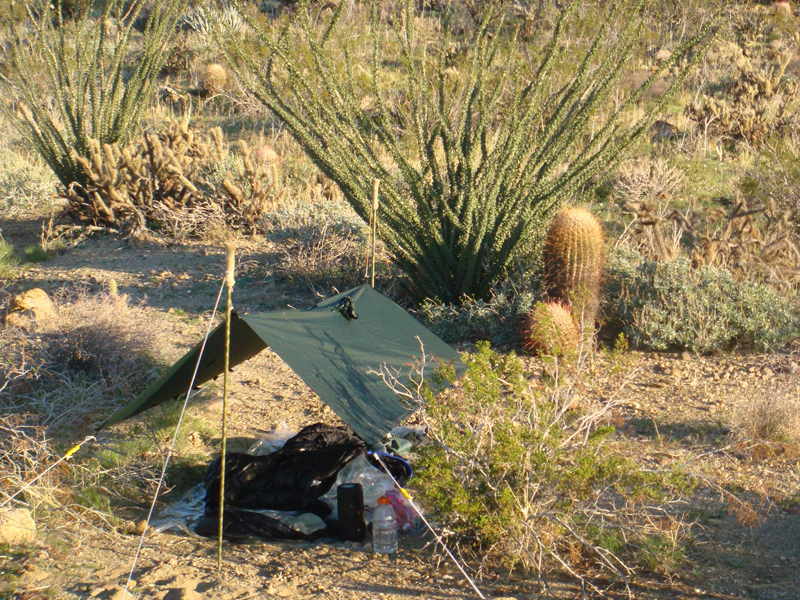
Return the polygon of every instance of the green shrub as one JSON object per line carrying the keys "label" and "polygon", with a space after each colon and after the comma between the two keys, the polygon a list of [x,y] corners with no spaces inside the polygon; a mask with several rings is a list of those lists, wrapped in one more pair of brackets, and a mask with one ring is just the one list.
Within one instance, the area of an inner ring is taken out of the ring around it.
{"label": "green shrub", "polygon": [[49,259],[51,256],[46,250],[39,245],[31,245],[25,248],[25,256],[27,261],[32,263],[36,263],[43,262]]}
{"label": "green shrub", "polygon": [[670,498],[691,492],[693,481],[677,471],[642,471],[629,459],[612,453],[607,443],[615,428],[600,424],[599,414],[578,414],[571,408],[575,390],[564,383],[532,384],[520,361],[514,354],[499,355],[482,342],[473,356],[465,358],[468,370],[456,387],[436,397],[423,391],[423,419],[436,443],[421,449],[414,481],[425,504],[458,536],[464,550],[470,548],[485,557],[484,565],[501,564],[536,569],[568,564],[574,552],[603,568],[625,578],[625,559],[636,560],[638,550],[633,541],[648,532],[647,514]]}
{"label": "green shrub", "polygon": [[[568,2],[560,12],[551,38],[545,42],[514,33],[514,10],[497,2],[486,2],[476,22],[465,23],[450,2],[440,12],[420,15],[408,0],[388,25],[376,0],[370,3],[368,22],[355,24],[365,8],[342,1],[332,16],[323,18],[307,1],[299,3],[291,18],[267,30],[248,17],[268,55],[265,59],[255,56],[239,35],[230,34],[224,48],[235,72],[252,93],[279,118],[325,175],[337,184],[360,217],[369,220],[373,179],[381,180],[380,236],[418,299],[430,298],[457,306],[467,297],[488,301],[492,287],[505,277],[516,259],[538,245],[547,222],[559,205],[603,174],[645,132],[703,54],[711,24],[678,50],[616,107],[611,99],[638,43],[641,2],[617,1],[608,3],[583,24],[574,15],[578,2]],[[650,87],[685,57],[662,100],[632,124],[624,117]],[[587,46],[571,57],[566,38],[585,25]]]}
{"label": "green shrub", "polygon": [[607,325],[621,329],[634,345],[654,350],[685,349],[697,352],[709,352],[735,348],[766,350],[782,346],[800,335],[800,311],[796,300],[761,283],[736,280],[729,271],[707,266],[693,268],[688,258],[680,256],[672,261],[658,262],[643,259],[636,251],[613,252],[608,263],[605,291],[607,302],[605,308]]}

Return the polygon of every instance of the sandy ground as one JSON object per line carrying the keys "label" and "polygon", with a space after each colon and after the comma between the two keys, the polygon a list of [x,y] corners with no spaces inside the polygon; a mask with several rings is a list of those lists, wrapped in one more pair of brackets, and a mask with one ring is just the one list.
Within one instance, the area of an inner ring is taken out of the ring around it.
{"label": "sandy ground", "polygon": [[[798,354],[705,356],[630,352],[621,368],[598,354],[581,400],[590,403],[619,402],[613,418],[618,430],[613,442],[621,452],[644,464],[661,465],[678,461],[716,484],[736,486],[737,493],[753,500],[763,520],[756,528],[739,524],[725,497],[715,486],[701,484],[686,511],[701,514],[693,531],[695,539],[686,562],[672,578],[650,577],[634,583],[630,593],[637,598],[716,598],[791,599],[800,597],[800,514],[796,504],[779,501],[800,494],[800,453],[793,447],[776,443],[759,449],[727,443],[730,414],[743,398],[775,389],[778,381],[800,370]],[[428,537],[403,538],[399,553],[390,557],[377,556],[359,547],[267,543],[225,544],[223,569],[216,573],[216,542],[172,530],[148,538],[134,574],[136,597],[161,599],[198,598],[464,599],[477,597],[453,566],[436,549]],[[139,245],[109,237],[90,240],[60,256],[30,268],[13,285],[13,290],[41,287],[51,293],[66,285],[99,292],[113,278],[119,289],[158,317],[170,313],[177,327],[176,353],[198,341],[219,288],[225,253],[219,244]],[[59,544],[41,542],[40,548],[28,556],[15,597],[121,598],[139,538],[78,525],[58,531]],[[251,442],[282,423],[295,430],[313,422],[337,423],[336,417],[275,354],[268,350],[234,372],[231,390],[230,433],[234,447]],[[321,296],[336,291],[304,283],[278,285],[272,264],[277,248],[254,240],[241,240],[234,302],[239,311],[308,306]],[[534,576],[503,574],[478,582],[487,597],[540,598],[589,598],[575,581],[554,575],[545,584]],[[193,409],[210,421],[219,419],[220,386],[209,388]],[[38,230],[29,223],[4,223],[3,237],[20,247]],[[212,454],[218,440],[197,437],[195,450]],[[622,587],[609,590],[610,597],[629,597]],[[532,373],[542,368],[535,359],[527,359]],[[138,520],[147,512],[139,508]]]}

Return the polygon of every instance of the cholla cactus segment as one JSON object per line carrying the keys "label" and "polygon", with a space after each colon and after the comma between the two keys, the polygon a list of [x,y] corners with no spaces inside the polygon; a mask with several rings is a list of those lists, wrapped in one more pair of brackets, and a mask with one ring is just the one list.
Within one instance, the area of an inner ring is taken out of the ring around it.
{"label": "cholla cactus segment", "polygon": [[279,156],[275,150],[269,145],[264,144],[258,147],[253,154],[253,157],[258,164],[270,165],[279,161]]}
{"label": "cholla cactus segment", "polygon": [[534,305],[524,318],[522,328],[522,344],[524,349],[529,352],[534,352],[548,356],[559,356],[571,358],[577,354],[580,343],[580,335],[572,313],[571,307],[558,301],[551,300],[546,302],[540,302]]}
{"label": "cholla cactus segment", "polygon": [[600,286],[605,255],[603,230],[599,221],[589,210],[582,208],[565,208],[558,212],[553,219],[548,229],[544,248],[545,282],[547,293],[549,297],[572,305],[577,322],[582,324],[580,329],[584,332],[593,332],[599,306]]}

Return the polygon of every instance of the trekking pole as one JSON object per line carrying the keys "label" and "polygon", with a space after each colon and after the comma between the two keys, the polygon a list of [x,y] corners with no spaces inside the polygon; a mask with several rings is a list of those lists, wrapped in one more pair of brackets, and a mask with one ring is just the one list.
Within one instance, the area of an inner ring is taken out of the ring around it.
{"label": "trekking pole", "polygon": [[234,283],[235,252],[236,244],[232,242],[225,242],[227,254],[226,281],[227,295],[225,341],[225,350],[223,386],[222,421],[222,432],[220,474],[219,509],[218,554],[217,569],[219,574],[221,572],[222,560],[223,527],[224,515],[225,469],[226,458],[228,378],[230,355],[230,327],[232,304],[231,296]]}
{"label": "trekking pole", "polygon": [[376,247],[377,225],[377,213],[379,205],[379,190],[380,180],[376,178],[373,183],[372,219],[372,236],[371,259],[371,263],[370,276],[371,280],[370,284],[373,289],[375,285],[375,263]]}

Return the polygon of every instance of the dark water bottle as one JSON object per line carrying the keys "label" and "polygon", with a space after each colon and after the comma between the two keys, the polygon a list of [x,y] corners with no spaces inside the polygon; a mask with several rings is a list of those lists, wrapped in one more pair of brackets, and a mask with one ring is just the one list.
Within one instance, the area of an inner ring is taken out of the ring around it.
{"label": "dark water bottle", "polygon": [[363,542],[366,537],[365,511],[362,486],[358,483],[348,483],[337,486],[337,503],[339,522],[339,537],[341,541]]}

